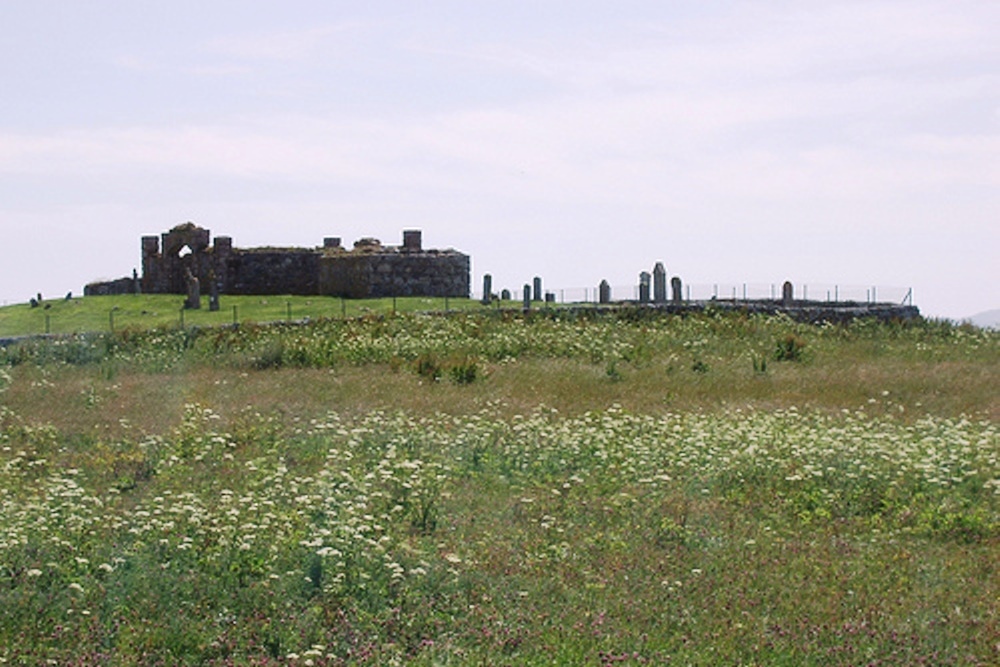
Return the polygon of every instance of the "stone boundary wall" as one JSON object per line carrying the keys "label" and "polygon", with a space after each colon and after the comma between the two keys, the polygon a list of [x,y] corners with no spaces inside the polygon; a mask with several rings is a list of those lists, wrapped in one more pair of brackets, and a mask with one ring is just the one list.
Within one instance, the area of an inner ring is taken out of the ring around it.
{"label": "stone boundary wall", "polygon": [[[837,324],[865,318],[872,318],[883,322],[916,320],[922,318],[916,306],[885,303],[874,304],[811,302],[805,301],[787,306],[777,301],[750,301],[744,302],[692,301],[688,302],[657,304],[652,303],[618,302],[608,305],[586,304],[553,308],[539,307],[532,311],[540,313],[569,313],[603,315],[618,314],[624,311],[634,313],[638,316],[653,316],[658,314],[679,315],[716,312],[736,312],[771,315],[783,314],[796,321],[814,324],[828,323]],[[509,312],[514,311],[520,312],[524,309],[503,309]]]}

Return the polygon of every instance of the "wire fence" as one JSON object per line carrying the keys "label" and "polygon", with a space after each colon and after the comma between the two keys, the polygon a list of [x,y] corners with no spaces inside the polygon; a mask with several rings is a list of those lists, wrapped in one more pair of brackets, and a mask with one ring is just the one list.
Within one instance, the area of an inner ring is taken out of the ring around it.
{"label": "wire fence", "polygon": [[[873,286],[811,283],[793,286],[793,300],[837,304],[875,304],[914,305],[912,288],[888,286]],[[703,283],[681,285],[680,300],[686,302],[701,302],[720,301],[734,303],[756,301],[781,301],[783,297],[783,285],[778,283]],[[562,304],[583,303],[597,303],[601,301],[599,287],[583,287],[548,289],[539,297],[532,285],[528,285],[531,301],[548,301]],[[640,301],[642,291],[639,285],[609,285],[610,302]],[[495,293],[516,301],[522,301],[524,288],[520,290],[503,290]],[[675,300],[669,285],[667,291],[667,301]],[[481,290],[473,298],[481,300],[483,295]],[[654,298],[650,289],[650,302]]]}

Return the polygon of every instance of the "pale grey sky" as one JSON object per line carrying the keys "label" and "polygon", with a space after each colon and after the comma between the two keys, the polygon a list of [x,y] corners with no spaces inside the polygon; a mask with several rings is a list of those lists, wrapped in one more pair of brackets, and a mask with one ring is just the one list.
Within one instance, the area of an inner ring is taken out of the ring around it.
{"label": "pale grey sky", "polygon": [[324,236],[371,237],[398,244],[403,228],[421,228],[426,246],[459,248],[473,256],[474,286],[489,271],[498,287],[517,288],[538,274],[549,288],[593,287],[602,279],[628,286],[659,260],[690,284],[793,283],[913,287],[915,303],[928,315],[962,317],[1000,306],[1000,3],[989,1],[657,2],[653,0],[469,2],[174,1],[0,2],[0,303],[81,291],[86,281],[127,275],[140,263],[139,238],[191,220],[242,245],[320,245]]}

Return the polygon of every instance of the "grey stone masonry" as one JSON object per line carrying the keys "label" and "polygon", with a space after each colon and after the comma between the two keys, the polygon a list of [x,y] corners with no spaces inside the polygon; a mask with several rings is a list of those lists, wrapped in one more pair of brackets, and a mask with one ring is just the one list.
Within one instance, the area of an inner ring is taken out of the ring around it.
{"label": "grey stone masonry", "polygon": [[786,281],[782,287],[782,305],[786,307],[792,306],[794,302],[794,289],[793,285],[790,281]]}
{"label": "grey stone masonry", "polygon": [[[144,236],[141,241],[142,263],[141,292],[155,294],[187,294],[187,271],[204,283],[209,279],[224,294],[269,294],[324,295],[354,298],[372,298],[398,296],[468,297],[470,292],[470,256],[454,250],[424,250],[420,230],[404,230],[402,246],[383,246],[377,239],[360,239],[352,249],[343,248],[340,237],[324,237],[322,246],[313,248],[289,248],[271,247],[242,249],[234,247],[230,236],[218,236],[212,245],[210,231],[189,222],[175,227],[159,236]],[[88,284],[85,294],[121,294],[130,290],[125,281]]]}
{"label": "grey stone masonry", "polygon": [[485,305],[489,305],[491,301],[492,289],[492,278],[491,274],[484,274],[483,279],[483,293],[481,302]]}
{"label": "grey stone masonry", "polygon": [[657,303],[663,303],[667,301],[667,290],[666,271],[662,262],[657,262],[654,267],[653,272],[653,300]]}
{"label": "grey stone masonry", "polygon": [[601,281],[598,288],[599,296],[599,303],[603,304],[607,304],[611,302],[611,287],[606,279]]}
{"label": "grey stone masonry", "polygon": [[650,300],[650,274],[644,271],[640,273],[639,290],[639,303],[648,303]]}

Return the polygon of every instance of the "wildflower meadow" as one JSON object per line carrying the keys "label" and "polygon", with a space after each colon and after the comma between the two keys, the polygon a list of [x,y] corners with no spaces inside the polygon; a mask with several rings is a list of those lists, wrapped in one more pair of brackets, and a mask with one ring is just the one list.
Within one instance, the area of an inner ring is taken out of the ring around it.
{"label": "wildflower meadow", "polygon": [[638,314],[491,314],[381,315],[289,325],[147,329],[29,341],[0,350],[0,664],[21,665],[550,665],[673,664],[694,665],[988,665],[1000,663],[1000,433],[997,393],[1000,334],[946,323],[803,325],[785,319],[713,314],[670,318]]}

